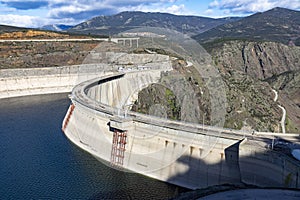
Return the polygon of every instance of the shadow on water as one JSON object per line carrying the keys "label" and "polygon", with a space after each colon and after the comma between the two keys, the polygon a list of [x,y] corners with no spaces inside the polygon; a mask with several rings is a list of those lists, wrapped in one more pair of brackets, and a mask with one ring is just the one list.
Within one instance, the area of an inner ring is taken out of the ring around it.
{"label": "shadow on water", "polygon": [[110,190],[103,190],[100,192],[96,193],[89,198],[90,200],[103,199],[168,199],[173,198],[177,196],[181,193],[190,191],[188,189],[173,185],[146,177],[139,174],[123,172],[109,168],[108,170],[113,170],[115,175],[111,177],[109,184],[114,185]]}

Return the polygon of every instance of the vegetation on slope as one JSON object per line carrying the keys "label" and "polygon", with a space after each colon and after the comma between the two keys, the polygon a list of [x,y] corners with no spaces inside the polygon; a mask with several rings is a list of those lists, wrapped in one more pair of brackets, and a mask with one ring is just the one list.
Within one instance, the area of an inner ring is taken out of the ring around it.
{"label": "vegetation on slope", "polygon": [[282,43],[288,45],[298,45],[299,43],[300,12],[283,8],[274,8],[274,9],[261,13],[257,13],[248,17],[246,17],[238,21],[233,22],[222,25],[214,28],[198,35],[193,37],[202,44],[204,44],[215,40],[240,39],[244,39],[258,41],[273,41]]}

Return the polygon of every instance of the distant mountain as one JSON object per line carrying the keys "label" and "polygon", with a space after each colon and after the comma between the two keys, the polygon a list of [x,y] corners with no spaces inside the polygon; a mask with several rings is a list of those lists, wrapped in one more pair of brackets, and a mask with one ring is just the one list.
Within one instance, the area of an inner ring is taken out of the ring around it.
{"label": "distant mountain", "polygon": [[203,44],[217,40],[224,40],[237,39],[273,41],[280,42],[284,44],[295,44],[300,46],[300,12],[283,8],[275,8],[268,11],[261,13],[257,13],[248,17],[246,17],[240,20],[225,24],[219,26],[193,37],[198,41]]}
{"label": "distant mountain", "polygon": [[235,17],[233,18],[226,18],[216,19],[203,17],[193,16],[180,16],[171,14],[163,13],[156,13],[134,12],[123,12],[118,14],[110,16],[99,16],[87,21],[80,24],[68,30],[70,32],[93,34],[97,35],[102,34],[111,35],[135,28],[146,27],[158,27],[171,29],[191,35],[195,35],[201,33],[210,29],[217,26],[227,23],[239,20],[240,18]]}
{"label": "distant mountain", "polygon": [[25,31],[30,30],[29,28],[25,28],[12,26],[4,25],[0,25],[0,34],[3,33],[11,32],[20,31]]}
{"label": "distant mountain", "polygon": [[61,24],[54,24],[50,25],[46,25],[41,27],[40,29],[44,30],[57,31],[64,31],[73,27],[73,26]]}

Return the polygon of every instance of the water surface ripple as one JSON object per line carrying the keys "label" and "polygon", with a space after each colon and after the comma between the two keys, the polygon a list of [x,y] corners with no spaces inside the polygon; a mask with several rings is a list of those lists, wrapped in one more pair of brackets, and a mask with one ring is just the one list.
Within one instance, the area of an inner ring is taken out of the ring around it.
{"label": "water surface ripple", "polygon": [[121,172],[110,168],[98,161],[94,157],[72,144],[63,134],[61,130],[61,123],[69,105],[69,101],[66,94],[53,94],[51,95],[44,95],[4,99],[0,99],[0,157],[1,161],[0,166],[0,199],[166,199],[170,198],[186,190],[176,186],[145,177],[138,174]]}

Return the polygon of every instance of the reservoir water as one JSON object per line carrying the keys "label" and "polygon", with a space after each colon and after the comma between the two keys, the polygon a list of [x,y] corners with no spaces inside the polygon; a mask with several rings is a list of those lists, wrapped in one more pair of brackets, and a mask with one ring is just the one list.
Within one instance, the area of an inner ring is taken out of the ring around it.
{"label": "reservoir water", "polygon": [[176,186],[162,182],[134,173],[128,173],[116,170],[109,167],[100,162],[92,156],[74,145],[64,136],[61,130],[61,124],[70,102],[66,94],[54,94],[50,95],[45,95],[22,97],[7,99],[0,99],[0,199],[169,199],[187,190]]}

